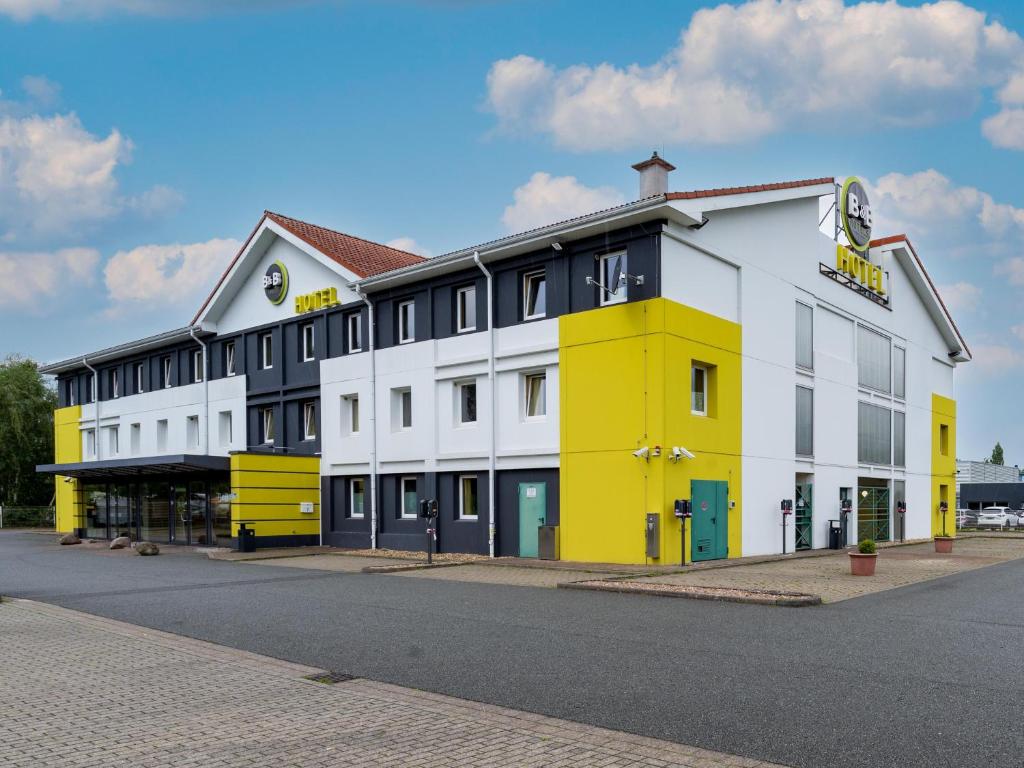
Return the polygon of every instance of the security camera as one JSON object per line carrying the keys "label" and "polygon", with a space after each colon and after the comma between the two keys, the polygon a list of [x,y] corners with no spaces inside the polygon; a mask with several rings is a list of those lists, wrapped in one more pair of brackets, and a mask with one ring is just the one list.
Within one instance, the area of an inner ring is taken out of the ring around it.
{"label": "security camera", "polygon": [[632,455],[636,458],[642,458],[647,459],[649,455],[650,451],[648,447],[644,446],[632,452]]}
{"label": "security camera", "polygon": [[673,461],[678,461],[684,458],[691,459],[695,458],[694,454],[689,451],[684,447],[680,446],[674,446],[672,449],[672,457]]}

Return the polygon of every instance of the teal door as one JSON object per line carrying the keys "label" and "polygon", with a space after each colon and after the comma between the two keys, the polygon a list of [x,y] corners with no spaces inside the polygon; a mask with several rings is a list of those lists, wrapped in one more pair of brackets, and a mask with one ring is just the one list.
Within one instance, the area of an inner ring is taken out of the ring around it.
{"label": "teal door", "polygon": [[691,485],[691,510],[692,514],[690,538],[691,546],[691,557],[694,562],[726,558],[728,554],[728,483],[721,481],[692,480]]}
{"label": "teal door", "polygon": [[797,484],[796,488],[795,513],[794,517],[795,533],[795,546],[796,550],[812,549],[813,492],[811,484]]}
{"label": "teal door", "polygon": [[538,528],[546,523],[546,483],[520,483],[518,487],[519,531],[519,556],[536,558],[538,554]]}

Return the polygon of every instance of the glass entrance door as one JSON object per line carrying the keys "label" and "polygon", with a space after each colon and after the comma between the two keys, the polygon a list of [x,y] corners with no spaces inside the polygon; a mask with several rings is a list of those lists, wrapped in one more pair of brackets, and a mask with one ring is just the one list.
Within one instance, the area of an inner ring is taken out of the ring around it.
{"label": "glass entrance door", "polygon": [[207,529],[207,500],[206,483],[202,482],[190,482],[189,505],[190,533],[190,543],[194,545],[205,545],[210,541]]}
{"label": "glass entrance door", "polygon": [[890,537],[890,512],[889,508],[890,494],[887,484],[879,486],[862,486],[858,488],[857,505],[857,513],[858,541],[869,539],[877,541],[888,541]]}
{"label": "glass entrance door", "polygon": [[796,550],[812,549],[812,522],[813,518],[812,505],[812,487],[810,483],[796,485],[795,494],[796,498],[794,519],[795,527],[795,546]]}
{"label": "glass entrance door", "polygon": [[189,544],[189,528],[190,516],[188,490],[188,485],[171,485],[171,494],[172,525],[170,542],[178,544]]}

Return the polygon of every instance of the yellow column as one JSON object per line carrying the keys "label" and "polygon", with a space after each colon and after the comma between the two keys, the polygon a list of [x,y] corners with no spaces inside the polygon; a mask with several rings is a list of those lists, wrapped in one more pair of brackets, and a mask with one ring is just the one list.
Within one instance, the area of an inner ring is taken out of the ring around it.
{"label": "yellow column", "polygon": [[[56,464],[82,462],[82,446],[79,426],[81,406],[71,406],[54,410],[54,460]],[[81,505],[80,484],[78,479],[55,476],[56,531],[69,532],[83,525],[81,521]]]}
{"label": "yellow column", "polygon": [[[931,511],[931,527],[932,535],[955,535],[956,419],[956,401],[933,393],[932,398],[932,408]],[[948,508],[944,520],[939,510],[942,502],[946,502]]]}

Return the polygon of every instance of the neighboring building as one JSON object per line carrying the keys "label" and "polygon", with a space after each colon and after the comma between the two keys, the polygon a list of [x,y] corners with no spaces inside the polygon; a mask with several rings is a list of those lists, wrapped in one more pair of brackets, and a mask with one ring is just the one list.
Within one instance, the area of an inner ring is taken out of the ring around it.
{"label": "neighboring building", "polygon": [[997,465],[989,461],[974,461],[957,459],[956,464],[958,494],[962,483],[1016,483],[1021,481],[1021,470],[1016,466]]}
{"label": "neighboring building", "polygon": [[[952,529],[956,416],[953,370],[971,355],[913,248],[904,236],[870,240],[871,210],[855,179],[838,186],[832,178],[682,193],[667,192],[668,163],[655,156],[640,165],[642,200],[423,261],[418,257],[267,212],[188,328],[46,366],[58,379],[57,464],[39,468],[58,475],[58,527],[102,536],[125,532],[159,541],[224,542],[246,524],[262,544],[311,543],[421,549],[426,525],[416,514],[421,498],[439,501],[439,550],[536,557],[539,524],[558,526],[563,559],[636,563],[679,561],[682,527],[673,514],[674,499],[693,502],[685,551],[696,560],[824,547],[843,498],[852,500],[851,537],[895,538],[897,501],[907,502],[906,537],[925,537],[941,530],[940,504],[949,504],[948,528]],[[783,528],[779,504],[795,498],[795,515]]]}
{"label": "neighboring building", "polygon": [[1017,510],[1024,509],[1024,483],[1017,481],[1012,482],[988,482],[964,483],[961,487],[958,503],[960,509],[978,510],[992,506],[1007,506]]}

